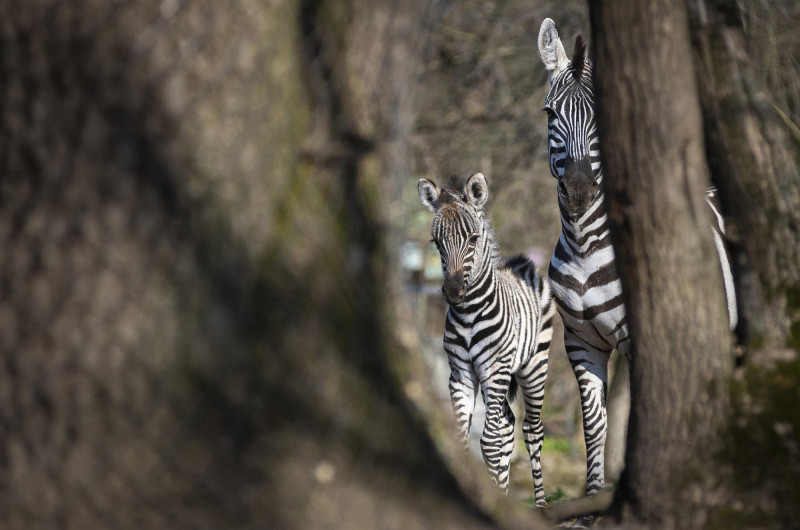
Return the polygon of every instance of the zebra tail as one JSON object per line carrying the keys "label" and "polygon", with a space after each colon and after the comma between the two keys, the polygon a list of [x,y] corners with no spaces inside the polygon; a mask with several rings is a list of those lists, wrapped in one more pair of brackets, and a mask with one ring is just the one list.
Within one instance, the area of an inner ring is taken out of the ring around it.
{"label": "zebra tail", "polygon": [[515,377],[512,376],[509,388],[508,393],[507,399],[510,404],[514,403],[518,390],[518,384]]}

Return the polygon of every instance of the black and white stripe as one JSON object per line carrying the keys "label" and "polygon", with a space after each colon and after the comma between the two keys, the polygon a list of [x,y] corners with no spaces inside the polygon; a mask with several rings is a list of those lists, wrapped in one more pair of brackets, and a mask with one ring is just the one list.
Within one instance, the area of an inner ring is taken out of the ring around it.
{"label": "black and white stripe", "polygon": [[[567,57],[553,21],[547,18],[542,24],[539,35],[539,53],[549,73],[551,86],[545,101],[548,123],[549,162],[552,175],[558,179],[557,185],[562,231],[550,262],[549,278],[564,325],[566,351],[579,385],[587,459],[586,494],[596,493],[604,484],[604,453],[606,434],[606,405],[607,368],[610,355],[615,348],[630,359],[631,355],[625,307],[605,210],[598,133],[595,118],[591,63],[585,58],[585,46],[581,37],[577,38],[572,62]],[[730,266],[722,236],[725,232],[723,219],[715,202],[715,193],[710,188],[706,199],[716,216],[714,236],[720,258],[728,302],[731,330],[736,324],[736,305]]]}
{"label": "black and white stripe", "polygon": [[504,491],[508,490],[510,460],[514,444],[514,416],[508,402],[517,384],[522,391],[525,408],[523,427],[524,440],[529,453],[537,507],[546,505],[543,486],[540,458],[543,435],[541,411],[555,308],[548,283],[527,258],[518,256],[504,260],[500,254],[491,228],[483,209],[488,193],[485,178],[479,172],[468,179],[452,178],[441,190],[431,181],[422,178],[418,185],[421,201],[435,214],[431,226],[431,234],[440,254],[444,275],[443,292],[449,304],[443,342],[451,370],[449,390],[462,441],[466,444],[478,388],[482,392],[486,408],[486,418],[480,442],[483,456],[493,478]]}
{"label": "black and white stripe", "polygon": [[724,218],[722,214],[716,187],[713,186],[706,189],[706,193],[705,200],[714,215],[714,222],[712,225],[714,242],[719,258],[727,306],[729,321],[729,326],[731,330],[735,329],[738,323],[737,299],[736,295],[729,250],[725,242],[726,230]]}

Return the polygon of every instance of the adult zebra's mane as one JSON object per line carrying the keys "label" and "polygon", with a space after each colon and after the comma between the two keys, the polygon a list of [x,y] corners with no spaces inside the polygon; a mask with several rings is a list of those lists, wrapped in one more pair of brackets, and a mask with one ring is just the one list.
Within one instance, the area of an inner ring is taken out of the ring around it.
{"label": "adult zebra's mane", "polygon": [[574,52],[572,60],[573,71],[575,78],[579,80],[581,78],[585,64],[586,45],[582,35],[578,35],[575,41]]}

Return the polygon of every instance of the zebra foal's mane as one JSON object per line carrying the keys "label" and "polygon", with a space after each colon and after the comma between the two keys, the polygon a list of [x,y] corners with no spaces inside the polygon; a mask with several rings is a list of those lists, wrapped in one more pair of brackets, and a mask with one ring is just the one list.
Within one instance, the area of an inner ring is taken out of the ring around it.
{"label": "zebra foal's mane", "polygon": [[[448,179],[447,184],[441,187],[439,195],[435,201],[437,210],[448,204],[458,204],[469,205],[470,201],[465,192],[467,183],[470,178],[456,175],[451,175]],[[481,207],[481,214],[480,218],[485,230],[485,235],[488,241],[489,257],[495,267],[501,268],[503,264],[503,257],[501,252],[491,222]],[[441,209],[440,211],[435,215],[441,215]]]}

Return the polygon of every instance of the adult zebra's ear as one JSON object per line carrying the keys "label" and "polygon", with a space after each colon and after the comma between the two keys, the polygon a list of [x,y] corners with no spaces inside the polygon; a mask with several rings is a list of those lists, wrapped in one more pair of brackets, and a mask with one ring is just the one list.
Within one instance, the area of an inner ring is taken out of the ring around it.
{"label": "adult zebra's ear", "polygon": [[433,181],[426,179],[420,179],[418,182],[418,191],[422,204],[428,208],[431,212],[436,213],[436,207],[435,203],[439,196],[440,191]]}
{"label": "adult zebra's ear", "polygon": [[557,72],[568,66],[569,60],[559,36],[555,23],[552,19],[546,18],[542,23],[539,33],[538,40],[539,55],[551,77],[553,73]]}
{"label": "adult zebra's ear", "polygon": [[466,183],[464,191],[467,198],[470,203],[477,208],[482,210],[485,203],[488,198],[488,186],[485,177],[482,173],[478,172],[471,176]]}

